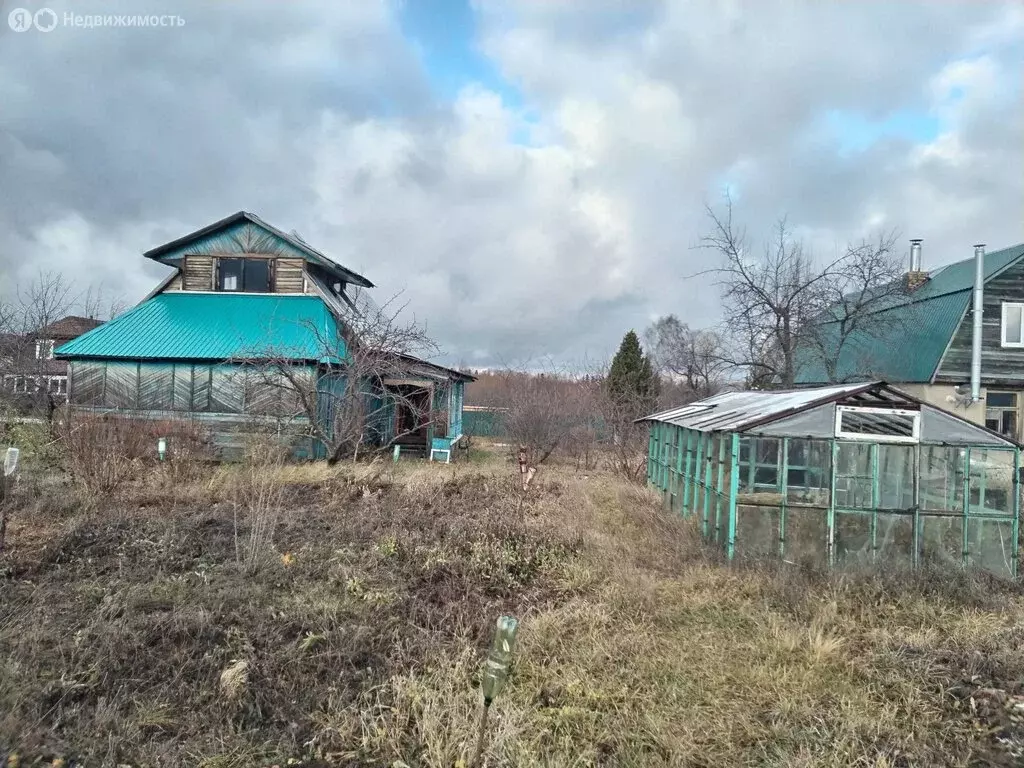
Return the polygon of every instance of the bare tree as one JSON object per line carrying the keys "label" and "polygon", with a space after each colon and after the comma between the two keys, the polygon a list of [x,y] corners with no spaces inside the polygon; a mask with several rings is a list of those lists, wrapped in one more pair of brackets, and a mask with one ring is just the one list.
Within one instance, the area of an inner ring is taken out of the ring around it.
{"label": "bare tree", "polygon": [[725,385],[728,367],[726,360],[724,340],[716,331],[701,329],[692,329],[672,314],[657,319],[645,332],[646,342],[658,371],[670,380],[682,381],[689,399],[702,399],[715,394]]}
{"label": "bare tree", "polygon": [[592,431],[595,412],[589,393],[593,389],[586,380],[559,371],[539,373],[507,370],[501,373],[504,378],[507,408],[504,425],[507,434],[518,446],[526,447],[528,464],[535,466],[542,464],[559,448],[564,448],[581,456],[587,452],[588,429]]}
{"label": "bare tree", "polygon": [[[890,232],[879,236],[874,240],[849,245],[843,257],[820,286],[820,302],[824,308],[821,314],[803,329],[806,349],[821,365],[829,383],[835,383],[879,373],[872,351],[887,336],[907,329],[895,327],[896,319],[880,311],[903,301],[907,293],[907,285],[903,278],[904,265],[895,253],[896,233]],[[901,314],[899,324],[906,327],[912,316],[913,312]]]}
{"label": "bare tree", "polygon": [[[346,305],[339,322],[340,333],[308,324],[308,329],[315,337],[320,364],[317,371],[297,364],[295,350],[268,348],[249,355],[250,386],[262,391],[277,416],[287,418],[303,416],[311,435],[326,446],[328,463],[335,463],[347,456],[357,458],[362,448],[369,444],[387,446],[408,435],[424,432],[428,426],[447,427],[448,409],[434,409],[433,390],[420,384],[414,369],[423,362],[416,357],[436,353],[436,345],[416,321],[403,321],[393,299],[381,307],[368,302]],[[395,420],[396,409],[408,418]]]}
{"label": "bare tree", "polygon": [[792,233],[785,218],[778,222],[774,233],[759,255],[752,255],[744,230],[734,222],[732,200],[727,196],[723,215],[708,207],[707,212],[712,224],[710,233],[701,239],[702,246],[719,252],[725,263],[709,272],[717,273],[722,291],[726,332],[731,347],[722,360],[747,371],[749,386],[794,386],[800,364],[815,363],[824,367],[829,380],[839,375],[839,359],[845,348],[873,327],[882,328],[882,323],[872,323],[872,315],[906,293],[906,285],[899,278],[900,267],[892,252],[896,233],[883,234],[874,241],[851,245],[832,259],[822,262],[815,260]]}

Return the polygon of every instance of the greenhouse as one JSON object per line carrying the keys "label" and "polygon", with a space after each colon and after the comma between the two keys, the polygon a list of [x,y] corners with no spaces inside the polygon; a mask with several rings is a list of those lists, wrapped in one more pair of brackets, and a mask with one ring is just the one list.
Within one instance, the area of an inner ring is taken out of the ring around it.
{"label": "greenhouse", "polygon": [[918,565],[929,560],[950,566],[979,567],[1005,577],[1016,577],[1018,568],[1020,446],[1008,438],[910,396],[880,381],[800,390],[730,392],[641,419],[649,424],[648,481],[662,492],[666,509],[697,520],[704,536],[722,546],[730,560],[739,557],[778,557],[787,562],[823,567],[868,564]]}

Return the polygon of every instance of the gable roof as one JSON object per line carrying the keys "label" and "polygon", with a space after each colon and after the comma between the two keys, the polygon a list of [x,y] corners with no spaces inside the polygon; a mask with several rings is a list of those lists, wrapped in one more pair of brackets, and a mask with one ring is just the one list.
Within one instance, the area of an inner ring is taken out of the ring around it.
{"label": "gable roof", "polygon": [[[175,292],[160,294],[93,330],[60,346],[55,352],[56,357],[64,359],[102,358],[108,359],[179,360],[211,360],[285,358],[294,360],[332,362],[345,354],[335,318],[321,299],[315,296],[280,294],[243,295],[228,293],[213,294]],[[325,350],[325,339],[336,339],[337,350]]]}
{"label": "gable roof", "polygon": [[[975,424],[960,416],[924,402],[882,381],[874,381],[794,390],[744,391],[723,393],[697,402],[642,418],[636,421],[665,423],[704,433],[734,433],[805,439],[831,439],[836,437],[836,407],[841,405],[858,407],[864,413],[877,413],[879,409],[906,408],[920,412],[919,435],[914,438],[922,444],[1019,447],[1018,443],[986,427]],[[878,442],[887,442],[880,434]]]}
{"label": "gable roof", "polygon": [[707,432],[729,431],[743,432],[752,427],[766,424],[791,414],[850,395],[885,386],[882,382],[859,382],[810,389],[784,390],[747,390],[722,393],[678,408],[653,414],[637,421],[655,421]]}
{"label": "gable roof", "polygon": [[[928,280],[914,291],[895,294],[873,313],[872,330],[852,333],[845,343],[838,361],[836,374],[839,379],[870,376],[906,383],[930,383],[948,346],[970,305],[974,279],[974,257],[934,269],[928,273]],[[818,384],[829,381],[823,362],[810,350],[798,350],[796,383],[801,384]],[[1024,257],[1024,243],[985,254],[985,278],[987,282]],[[836,322],[821,326],[826,336],[832,331],[838,347],[840,330]]]}
{"label": "gable roof", "polygon": [[45,326],[35,331],[33,335],[40,338],[66,338],[70,339],[81,335],[103,324],[101,320],[79,316],[69,315]]}
{"label": "gable roof", "polygon": [[[337,263],[296,235],[283,232],[250,212],[239,211],[231,215],[174,240],[144,252],[143,256],[156,260],[172,259],[190,252],[210,252],[206,250],[191,251],[193,247],[207,245],[212,241],[216,241],[217,253],[242,253],[247,251],[238,238],[232,236],[240,225],[251,224],[294,251],[297,255],[322,267],[343,281],[363,287],[374,287],[373,283],[363,276]],[[222,231],[227,236],[218,238],[210,237]]]}

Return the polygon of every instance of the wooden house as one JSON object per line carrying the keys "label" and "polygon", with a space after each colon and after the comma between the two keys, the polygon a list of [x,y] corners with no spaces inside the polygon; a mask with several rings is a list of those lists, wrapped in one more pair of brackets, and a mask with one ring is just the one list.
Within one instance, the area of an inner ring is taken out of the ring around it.
{"label": "wooden house", "polygon": [[[272,428],[292,437],[296,455],[323,456],[327,449],[315,426],[330,433],[335,427],[338,396],[346,391],[345,365],[362,341],[353,334],[354,293],[374,287],[368,279],[340,265],[293,234],[287,234],[250,213],[242,211],[147,252],[144,256],[174,269],[152,293],[130,311],[55,350],[57,358],[69,362],[69,399],[73,408],[157,420],[189,418],[207,428],[223,455],[240,451],[249,430]],[[472,376],[407,355],[398,355],[386,372],[366,371],[360,386],[365,441],[380,446],[400,441],[406,448],[448,460],[461,437],[463,389]]]}
{"label": "wooden house", "polygon": [[0,339],[0,384],[5,392],[16,404],[20,410],[29,411],[49,410],[67,400],[68,362],[54,357],[55,348],[102,325],[102,321],[88,317],[69,315],[27,333],[5,334]]}
{"label": "wooden house", "polygon": [[1024,433],[1024,243],[990,253],[978,244],[973,257],[926,272],[921,265],[921,240],[912,241],[910,268],[905,277],[906,290],[895,296],[871,318],[871,332],[855,333],[840,345],[835,375],[830,378],[815,354],[808,352],[798,364],[797,385],[818,385],[875,378],[883,379],[927,403],[938,406],[1018,441]]}

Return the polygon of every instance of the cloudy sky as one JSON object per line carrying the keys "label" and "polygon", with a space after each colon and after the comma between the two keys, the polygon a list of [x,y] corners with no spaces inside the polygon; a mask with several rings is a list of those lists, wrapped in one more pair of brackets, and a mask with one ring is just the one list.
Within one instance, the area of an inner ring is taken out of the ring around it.
{"label": "cloudy sky", "polygon": [[[1024,60],[1024,7],[1018,2],[763,0],[292,0],[284,3],[231,0],[0,0],[0,291],[49,268],[138,302],[166,271],[142,258],[141,252],[242,208],[304,238],[378,284],[378,300],[402,291],[409,311],[428,323],[450,362],[477,366],[604,357],[626,332],[670,311],[696,326],[718,321],[716,292],[706,279],[687,278],[712,264],[710,253],[693,248],[706,228],[703,207],[729,189],[754,240],[782,213],[820,253],[883,228],[922,238],[928,268],[969,256],[975,241],[997,248],[1024,241],[1024,115],[1020,62]],[[176,13],[183,26],[143,28],[73,26],[65,15]],[[12,31],[6,22],[13,10],[52,8],[61,21],[52,31]]]}

